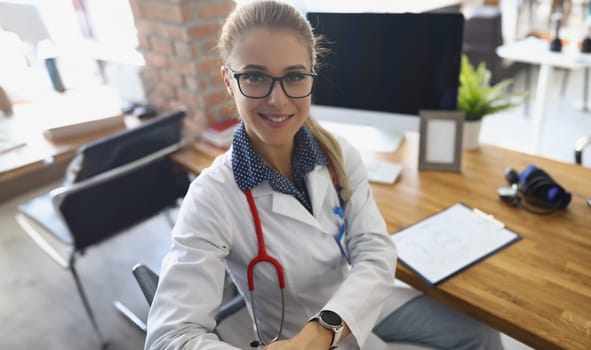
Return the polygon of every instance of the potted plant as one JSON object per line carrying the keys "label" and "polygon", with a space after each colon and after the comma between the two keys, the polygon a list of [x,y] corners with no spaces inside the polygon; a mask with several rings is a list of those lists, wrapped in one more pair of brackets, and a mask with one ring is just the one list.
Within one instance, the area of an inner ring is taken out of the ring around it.
{"label": "potted plant", "polygon": [[466,55],[463,55],[461,60],[460,83],[457,100],[457,108],[465,112],[465,119],[463,135],[463,149],[477,149],[482,119],[486,116],[517,106],[523,101],[524,93],[507,91],[508,86],[512,84],[512,80],[504,80],[492,86],[490,85],[491,73],[487,68],[485,63],[481,62],[476,69],[470,62]]}

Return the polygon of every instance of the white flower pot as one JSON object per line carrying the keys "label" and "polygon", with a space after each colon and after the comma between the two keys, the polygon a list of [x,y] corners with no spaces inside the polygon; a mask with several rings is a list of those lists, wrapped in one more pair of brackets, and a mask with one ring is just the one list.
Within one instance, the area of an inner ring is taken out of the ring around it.
{"label": "white flower pot", "polygon": [[465,121],[463,125],[463,150],[474,150],[479,148],[479,138],[482,121],[480,119],[476,121]]}

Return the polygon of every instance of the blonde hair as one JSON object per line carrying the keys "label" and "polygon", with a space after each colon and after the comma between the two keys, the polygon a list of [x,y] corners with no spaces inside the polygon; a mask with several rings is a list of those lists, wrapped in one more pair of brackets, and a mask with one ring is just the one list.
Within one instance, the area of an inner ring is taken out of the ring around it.
{"label": "blonde hair", "polygon": [[[243,33],[256,28],[288,29],[297,34],[308,49],[313,71],[316,71],[319,65],[318,58],[327,51],[320,46],[321,38],[314,35],[310,24],[300,12],[292,6],[283,2],[265,0],[247,3],[234,9],[224,22],[218,42],[218,46],[223,62],[227,63],[235,43]],[[328,155],[342,187],[341,197],[346,203],[350,197],[350,188],[344,165],[341,147],[333,135],[321,126],[313,117],[309,115],[304,125],[314,136]]]}

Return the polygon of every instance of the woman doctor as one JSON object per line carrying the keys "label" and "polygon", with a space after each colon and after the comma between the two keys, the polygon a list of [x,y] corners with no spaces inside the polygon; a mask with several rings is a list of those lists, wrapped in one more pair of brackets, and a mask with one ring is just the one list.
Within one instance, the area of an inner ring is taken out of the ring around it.
{"label": "woman doctor", "polygon": [[220,70],[228,92],[234,101],[241,121],[235,132],[232,148],[201,173],[190,186],[172,233],[173,245],[163,262],[158,289],[149,314],[146,349],[235,349],[217,338],[212,332],[215,327],[214,312],[221,303],[226,269],[245,298],[258,340],[264,349],[325,350],[337,345],[342,349],[359,349],[373,331],[385,341],[404,341],[441,348],[466,349],[501,349],[498,333],[418,293],[397,294],[394,287],[396,252],[374,200],[360,156],[350,144],[329,134],[309,115],[316,60],[320,50],[307,20],[290,5],[272,1],[260,1],[237,7],[225,21],[218,44],[224,64]]}

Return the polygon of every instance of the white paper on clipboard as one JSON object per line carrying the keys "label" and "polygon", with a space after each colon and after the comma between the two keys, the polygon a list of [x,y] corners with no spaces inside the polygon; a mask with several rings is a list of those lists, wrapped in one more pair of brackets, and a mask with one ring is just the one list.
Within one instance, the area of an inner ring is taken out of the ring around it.
{"label": "white paper on clipboard", "polygon": [[520,239],[519,235],[508,229],[501,223],[490,216],[483,215],[482,211],[474,210],[462,204],[458,203],[392,235],[391,239],[396,243],[400,261],[412,270],[429,284],[435,285],[467,268],[512,243]]}

